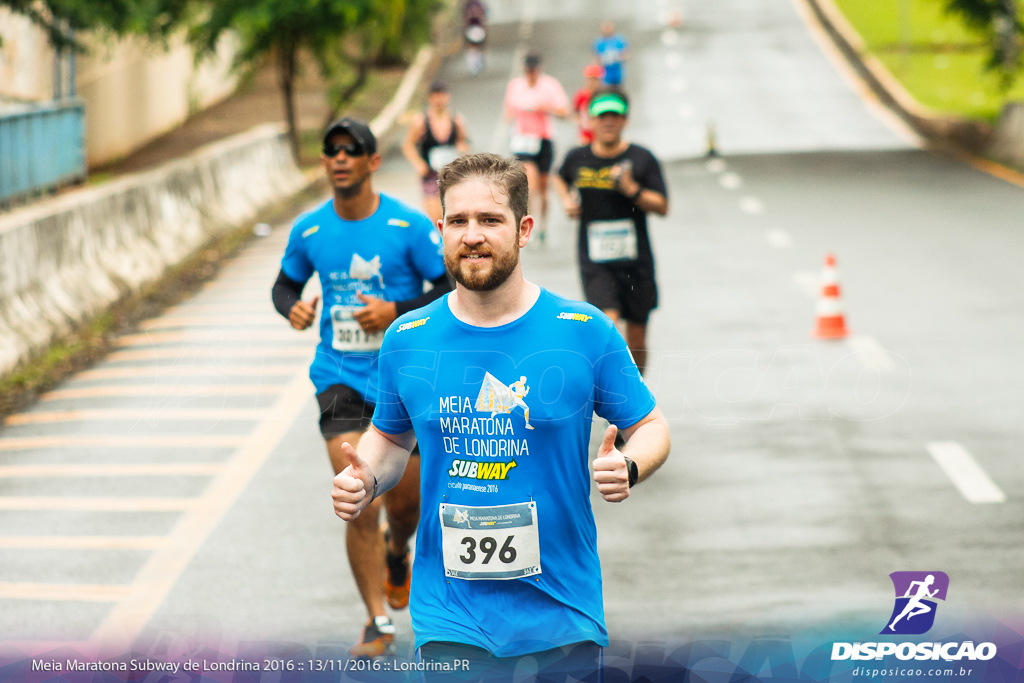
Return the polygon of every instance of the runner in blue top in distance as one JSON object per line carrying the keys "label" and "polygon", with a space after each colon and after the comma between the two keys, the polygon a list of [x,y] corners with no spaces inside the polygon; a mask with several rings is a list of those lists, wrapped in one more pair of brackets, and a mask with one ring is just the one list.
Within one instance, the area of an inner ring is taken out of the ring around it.
{"label": "runner in blue top in distance", "polygon": [[[444,672],[442,680],[475,680],[497,667],[514,667],[516,658],[530,654],[544,671],[567,666],[577,673],[597,666],[601,647],[607,644],[595,523],[589,497],[591,477],[606,501],[619,502],[630,496],[630,487],[653,473],[669,455],[669,430],[614,324],[593,306],[559,297],[525,280],[518,256],[533,232],[526,176],[520,164],[488,153],[456,159],[440,172],[445,266],[457,282],[456,291],[398,319],[386,334],[379,359],[378,402],[372,424],[356,448],[342,446],[352,464],[335,477],[333,496],[337,514],[347,521],[357,520],[365,507],[399,480],[416,441],[421,449],[422,502],[410,607],[419,655],[426,662],[470,658],[469,673]],[[588,477],[588,445],[594,411],[611,422]],[[618,428],[628,439],[622,452],[613,446]]]}
{"label": "runner in blue top in distance", "polygon": [[[364,123],[344,118],[329,127],[324,138],[322,161],[335,197],[298,219],[293,227],[273,295],[275,307],[299,331],[314,323],[319,296],[308,302],[300,301],[302,288],[315,271],[321,280],[324,311],[320,324],[321,338],[310,372],[321,411],[320,428],[336,475],[349,464],[341,450],[342,443],[355,444],[368,425],[377,397],[374,382],[377,357],[384,330],[398,315],[421,306],[450,289],[443,267],[440,235],[425,215],[372,188],[371,177],[381,163],[373,134]],[[394,652],[394,628],[386,614],[383,598],[396,610],[408,604],[409,580],[407,544],[417,524],[419,511],[418,466],[413,460],[397,488],[384,499],[390,534],[387,550],[377,522],[380,504],[376,504],[365,518],[347,529],[348,558],[370,619],[352,656],[374,657]],[[424,295],[424,281],[431,281],[435,288]]]}

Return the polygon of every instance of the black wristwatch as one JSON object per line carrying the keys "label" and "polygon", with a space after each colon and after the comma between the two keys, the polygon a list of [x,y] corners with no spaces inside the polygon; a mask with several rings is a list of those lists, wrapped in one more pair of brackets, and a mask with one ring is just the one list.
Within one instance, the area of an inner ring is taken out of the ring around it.
{"label": "black wristwatch", "polygon": [[638,186],[638,190],[632,195],[628,197],[631,201],[635,203],[637,201],[644,190],[643,186]]}
{"label": "black wristwatch", "polygon": [[634,461],[628,457],[623,456],[626,464],[628,475],[628,485],[630,489],[638,482],[639,476],[639,472],[638,467]]}

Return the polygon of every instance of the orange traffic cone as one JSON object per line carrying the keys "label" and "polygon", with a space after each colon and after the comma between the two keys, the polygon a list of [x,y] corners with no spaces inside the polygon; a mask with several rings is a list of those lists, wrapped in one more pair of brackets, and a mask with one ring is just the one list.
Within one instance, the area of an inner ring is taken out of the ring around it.
{"label": "orange traffic cone", "polygon": [[847,337],[848,333],[845,322],[844,311],[840,296],[840,290],[837,272],[835,266],[836,261],[834,254],[827,254],[821,274],[821,282],[822,288],[817,307],[817,319],[813,337],[828,339],[839,339]]}

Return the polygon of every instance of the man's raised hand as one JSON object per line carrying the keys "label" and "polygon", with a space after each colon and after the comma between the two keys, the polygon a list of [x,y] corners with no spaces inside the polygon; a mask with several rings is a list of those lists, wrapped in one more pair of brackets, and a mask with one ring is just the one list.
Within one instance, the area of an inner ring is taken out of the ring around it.
{"label": "man's raised hand", "polygon": [[289,321],[292,327],[298,330],[305,330],[313,323],[316,318],[316,312],[320,297],[317,295],[310,302],[300,301],[296,302],[289,313]]}
{"label": "man's raised hand", "polygon": [[332,497],[336,514],[345,521],[352,521],[370,504],[374,489],[374,477],[366,462],[359,457],[351,444],[346,442],[342,444],[342,453],[348,460],[350,464],[333,479]]}
{"label": "man's raised hand", "polygon": [[628,498],[630,493],[628,471],[623,454],[614,447],[617,430],[616,425],[609,425],[597,455],[593,462],[593,478],[602,497],[609,502],[620,502]]}

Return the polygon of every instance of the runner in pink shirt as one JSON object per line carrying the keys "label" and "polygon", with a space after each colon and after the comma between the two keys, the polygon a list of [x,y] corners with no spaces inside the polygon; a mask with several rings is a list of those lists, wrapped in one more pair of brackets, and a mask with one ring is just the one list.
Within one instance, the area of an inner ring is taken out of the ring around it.
{"label": "runner in pink shirt", "polygon": [[542,73],[539,55],[532,53],[526,56],[524,75],[512,79],[507,87],[504,106],[507,120],[513,121],[510,150],[524,165],[529,183],[531,204],[540,203],[529,210],[539,221],[537,232],[542,244],[546,236],[547,196],[548,178],[554,157],[553,143],[554,129],[552,117],[566,118],[569,114],[568,97],[559,82],[551,76]]}

